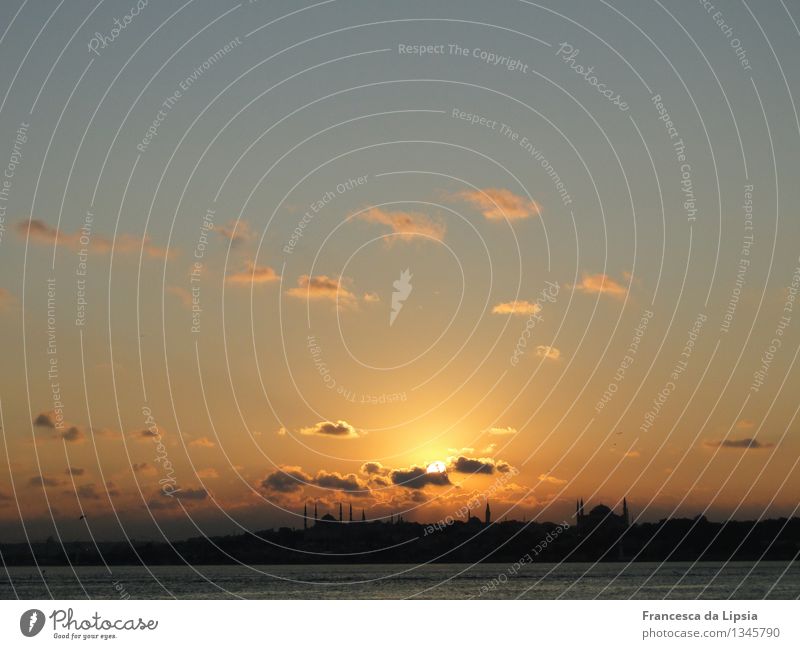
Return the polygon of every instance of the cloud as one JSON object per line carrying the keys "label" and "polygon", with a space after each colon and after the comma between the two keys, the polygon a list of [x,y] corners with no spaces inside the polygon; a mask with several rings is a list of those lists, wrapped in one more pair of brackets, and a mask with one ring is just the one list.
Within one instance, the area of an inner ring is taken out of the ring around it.
{"label": "cloud", "polygon": [[101,498],[101,494],[97,492],[96,488],[93,482],[87,484],[79,485],[75,492],[79,498],[90,499],[97,500]]}
{"label": "cloud", "polygon": [[509,426],[504,428],[498,427],[490,427],[481,432],[491,435],[498,436],[513,435],[517,433],[517,429]]}
{"label": "cloud", "polygon": [[584,273],[581,283],[571,287],[575,290],[589,294],[607,294],[612,297],[619,299],[623,298],[628,294],[628,289],[609,276],[603,273],[589,274]]}
{"label": "cloud", "polygon": [[507,473],[511,468],[507,462],[486,457],[482,458],[472,458],[461,455],[450,459],[448,469],[458,473],[473,474],[492,474],[496,472]]}
{"label": "cloud", "polygon": [[413,466],[412,467],[393,470],[390,474],[391,480],[393,484],[406,487],[413,489],[421,489],[428,485],[442,486],[451,484],[448,476],[446,472],[439,472],[427,473],[426,467]]}
{"label": "cloud", "polygon": [[640,457],[640,452],[636,450],[632,450],[625,453],[624,457],[626,458],[633,459]]}
{"label": "cloud", "polygon": [[203,479],[214,479],[219,478],[219,474],[217,470],[212,467],[201,469],[196,472],[197,477]]}
{"label": "cloud", "polygon": [[236,247],[255,238],[256,234],[251,228],[247,221],[239,220],[231,220],[224,225],[214,229],[217,234],[227,239],[231,242],[231,247]]}
{"label": "cloud", "polygon": [[58,436],[65,441],[70,442],[84,442],[86,437],[82,429],[76,426],[71,426]]}
{"label": "cloud", "polygon": [[301,490],[305,484],[310,484],[312,481],[312,477],[304,472],[300,467],[294,466],[283,466],[271,473],[261,482],[261,486],[268,491],[280,493],[291,493]]}
{"label": "cloud", "polygon": [[213,448],[216,446],[214,442],[209,439],[209,438],[204,436],[193,440],[189,442],[189,446],[199,447],[206,448]]}
{"label": "cloud", "polygon": [[362,297],[363,301],[366,303],[376,303],[380,301],[380,298],[378,294],[374,292],[365,292]]}
{"label": "cloud", "polygon": [[704,446],[715,448],[725,448],[749,450],[757,450],[775,447],[773,443],[762,443],[753,438],[742,438],[740,439],[734,439],[711,441],[711,440],[704,442]]}
{"label": "cloud", "polygon": [[272,283],[280,280],[280,277],[272,267],[260,265],[247,261],[244,270],[228,274],[225,280],[229,283],[239,285]]}
{"label": "cloud", "polygon": [[73,467],[68,467],[65,471],[65,475],[76,476],[81,476],[85,474],[85,469],[81,468]]}
{"label": "cloud", "polygon": [[385,467],[379,462],[370,461],[365,463],[361,465],[360,470],[362,474],[367,475],[378,475],[383,476],[387,475],[391,471],[386,467]]}
{"label": "cloud", "polygon": [[540,345],[536,347],[536,352],[537,356],[547,359],[552,360],[559,360],[561,353],[559,349],[552,346]]}
{"label": "cloud", "polygon": [[174,492],[173,497],[183,500],[198,501],[207,499],[208,494],[207,490],[198,488],[199,489],[191,488],[182,488]]}
{"label": "cloud", "polygon": [[740,419],[736,424],[736,428],[741,429],[749,429],[754,427],[756,423],[752,420],[746,419]]}
{"label": "cloud", "polygon": [[49,411],[51,412],[45,412],[39,413],[33,421],[33,425],[37,427],[41,427],[55,429],[56,427],[55,416],[55,412]]}
{"label": "cloud", "polygon": [[314,484],[322,488],[351,492],[369,491],[369,487],[360,481],[356,475],[352,473],[345,475],[335,472],[327,472],[323,470],[318,472],[314,478]]}
{"label": "cloud", "polygon": [[539,481],[555,485],[562,485],[567,483],[567,480],[558,478],[548,473],[543,473],[538,476]]}
{"label": "cloud", "polygon": [[460,199],[470,203],[481,211],[484,217],[490,220],[518,220],[540,215],[540,206],[534,201],[505,189],[499,188],[487,188],[482,190],[471,190],[460,192],[454,196]]}
{"label": "cloud", "polygon": [[16,303],[16,299],[14,295],[8,290],[6,288],[0,287],[0,311],[6,310]]}
{"label": "cloud", "polygon": [[192,308],[192,295],[189,290],[183,287],[171,285],[166,287],[167,292],[179,298],[183,306],[188,308]]}
{"label": "cloud", "polygon": [[492,309],[492,314],[497,314],[506,315],[510,314],[517,315],[531,315],[537,313],[541,310],[541,306],[535,303],[523,300],[516,300],[497,304]]}
{"label": "cloud", "polygon": [[350,439],[360,437],[360,432],[347,422],[343,420],[339,420],[335,423],[329,421],[319,422],[312,426],[300,429],[301,435],[310,435],[343,439]]}
{"label": "cloud", "polygon": [[59,480],[42,475],[39,475],[29,478],[29,486],[54,487],[58,486],[62,483]]}
{"label": "cloud", "polygon": [[152,474],[156,472],[155,467],[146,462],[141,463],[136,463],[132,464],[132,469],[135,473],[139,473]]}
{"label": "cloud", "polygon": [[261,487],[268,491],[285,494],[298,492],[306,485],[315,486],[326,489],[350,492],[356,492],[369,491],[369,486],[352,473],[344,474],[322,470],[318,471],[315,476],[311,476],[298,466],[281,466],[262,480]]}
{"label": "cloud", "polygon": [[372,223],[376,223],[387,226],[395,236],[387,239],[387,244],[395,240],[410,241],[416,238],[422,239],[429,238],[438,241],[443,240],[446,229],[443,223],[432,219],[424,213],[399,210],[395,211],[390,211],[375,207],[351,216],[351,217]]}
{"label": "cloud", "polygon": [[345,278],[336,279],[325,275],[311,276],[303,274],[297,280],[298,286],[287,290],[286,294],[292,297],[311,300],[327,300],[337,302],[344,306],[350,306],[356,303],[356,296],[344,286]]}
{"label": "cloud", "polygon": [[31,242],[43,245],[55,245],[64,246],[75,250],[86,248],[91,252],[103,254],[109,254],[113,248],[115,254],[136,253],[143,251],[145,255],[154,258],[166,258],[172,255],[173,251],[153,244],[149,235],[141,237],[125,234],[118,235],[114,240],[95,233],[82,240],[82,232],[65,233],[37,219],[19,221],[15,225],[15,229],[20,236],[28,236]]}
{"label": "cloud", "polygon": [[142,429],[136,431],[132,433],[132,436],[137,437],[141,439],[151,439],[159,436],[159,433],[150,429]]}

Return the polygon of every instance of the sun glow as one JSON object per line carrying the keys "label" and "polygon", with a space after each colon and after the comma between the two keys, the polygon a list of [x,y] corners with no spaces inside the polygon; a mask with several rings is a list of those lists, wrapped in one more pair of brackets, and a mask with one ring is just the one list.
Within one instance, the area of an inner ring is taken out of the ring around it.
{"label": "sun glow", "polygon": [[429,473],[446,473],[446,465],[441,461],[435,461],[428,465],[426,472]]}

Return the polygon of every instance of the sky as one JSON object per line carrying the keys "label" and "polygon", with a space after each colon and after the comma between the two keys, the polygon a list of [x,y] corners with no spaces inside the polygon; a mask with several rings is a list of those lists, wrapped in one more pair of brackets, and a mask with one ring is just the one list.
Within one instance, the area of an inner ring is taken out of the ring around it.
{"label": "sky", "polygon": [[790,516],[796,511],[800,482],[797,410],[800,259],[798,205],[797,6],[781,2],[497,2],[163,2],[4,3],[0,10],[3,97],[0,101],[0,338],[4,341],[0,389],[0,515],[4,539],[169,538],[301,525],[304,503],[335,513],[340,502],[371,519],[439,520],[488,499],[495,518],[570,520],[578,498],[619,508],[625,496],[636,521],[702,514],[714,519]]}

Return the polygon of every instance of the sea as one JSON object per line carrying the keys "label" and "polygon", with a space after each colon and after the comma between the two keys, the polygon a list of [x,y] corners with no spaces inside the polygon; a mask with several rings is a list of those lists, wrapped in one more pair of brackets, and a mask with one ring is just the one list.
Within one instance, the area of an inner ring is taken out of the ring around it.
{"label": "sea", "polygon": [[522,565],[496,564],[359,565],[249,566],[220,565],[180,566],[42,567],[41,572],[35,567],[0,567],[0,599],[377,599],[721,599],[795,599],[800,597],[800,562],[721,562],[673,563],[530,563]]}

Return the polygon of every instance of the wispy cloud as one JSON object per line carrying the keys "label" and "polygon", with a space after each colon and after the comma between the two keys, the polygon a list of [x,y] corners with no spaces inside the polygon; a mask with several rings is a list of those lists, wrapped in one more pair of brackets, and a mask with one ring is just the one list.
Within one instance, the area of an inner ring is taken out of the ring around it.
{"label": "wispy cloud", "polygon": [[391,211],[375,207],[351,216],[360,220],[387,226],[395,236],[386,239],[387,243],[391,243],[395,240],[410,241],[415,239],[422,240],[427,238],[439,241],[443,240],[446,229],[444,223],[435,220],[421,212],[404,211],[400,210]]}
{"label": "wispy cloud", "polygon": [[581,282],[572,287],[574,290],[589,294],[606,294],[612,297],[620,299],[624,298],[628,294],[628,289],[612,278],[608,275],[600,273],[594,274],[584,274]]}
{"label": "wispy cloud", "polygon": [[94,233],[84,239],[81,232],[66,233],[38,219],[22,220],[14,225],[19,236],[27,236],[31,242],[43,245],[53,245],[64,246],[76,250],[84,248],[93,253],[108,254],[113,249],[116,254],[138,253],[140,251],[152,258],[166,258],[174,254],[173,250],[153,244],[150,235],[139,237],[127,234],[118,235],[115,239],[110,239],[102,235]]}
{"label": "wispy cloud", "polygon": [[492,309],[492,314],[509,315],[531,315],[537,313],[541,310],[541,305],[524,300],[514,300],[497,304]]}
{"label": "wispy cloud", "polygon": [[705,446],[713,448],[724,448],[746,450],[760,450],[774,447],[774,443],[764,442],[760,442],[753,438],[743,438],[739,439],[715,440],[708,440],[704,442]]}
{"label": "wispy cloud", "polygon": [[490,427],[481,432],[491,435],[498,436],[513,435],[517,433],[517,429],[510,427]]}
{"label": "wispy cloud", "polygon": [[344,286],[346,278],[334,278],[324,275],[313,276],[301,275],[298,279],[297,286],[286,290],[287,295],[295,298],[311,300],[324,300],[336,302],[343,306],[351,306],[357,303],[356,296]]}
{"label": "wispy cloud", "polygon": [[229,283],[239,285],[271,283],[280,280],[280,277],[272,267],[258,264],[248,261],[245,266],[245,270],[229,273],[225,280]]}
{"label": "wispy cloud", "polygon": [[538,476],[538,478],[540,481],[555,485],[562,485],[567,483],[567,480],[558,478],[554,476],[549,473],[543,473]]}
{"label": "wispy cloud", "polygon": [[227,223],[214,229],[214,232],[230,241],[232,247],[237,247],[255,238],[256,234],[251,228],[247,221],[239,220],[231,220]]}
{"label": "wispy cloud", "polygon": [[518,220],[541,215],[540,206],[534,201],[503,188],[486,188],[481,190],[470,190],[457,193],[456,197],[473,205],[489,220]]}
{"label": "wispy cloud", "polygon": [[536,347],[536,352],[537,356],[547,359],[552,360],[558,360],[561,354],[560,350],[556,347],[544,345],[540,345]]}

